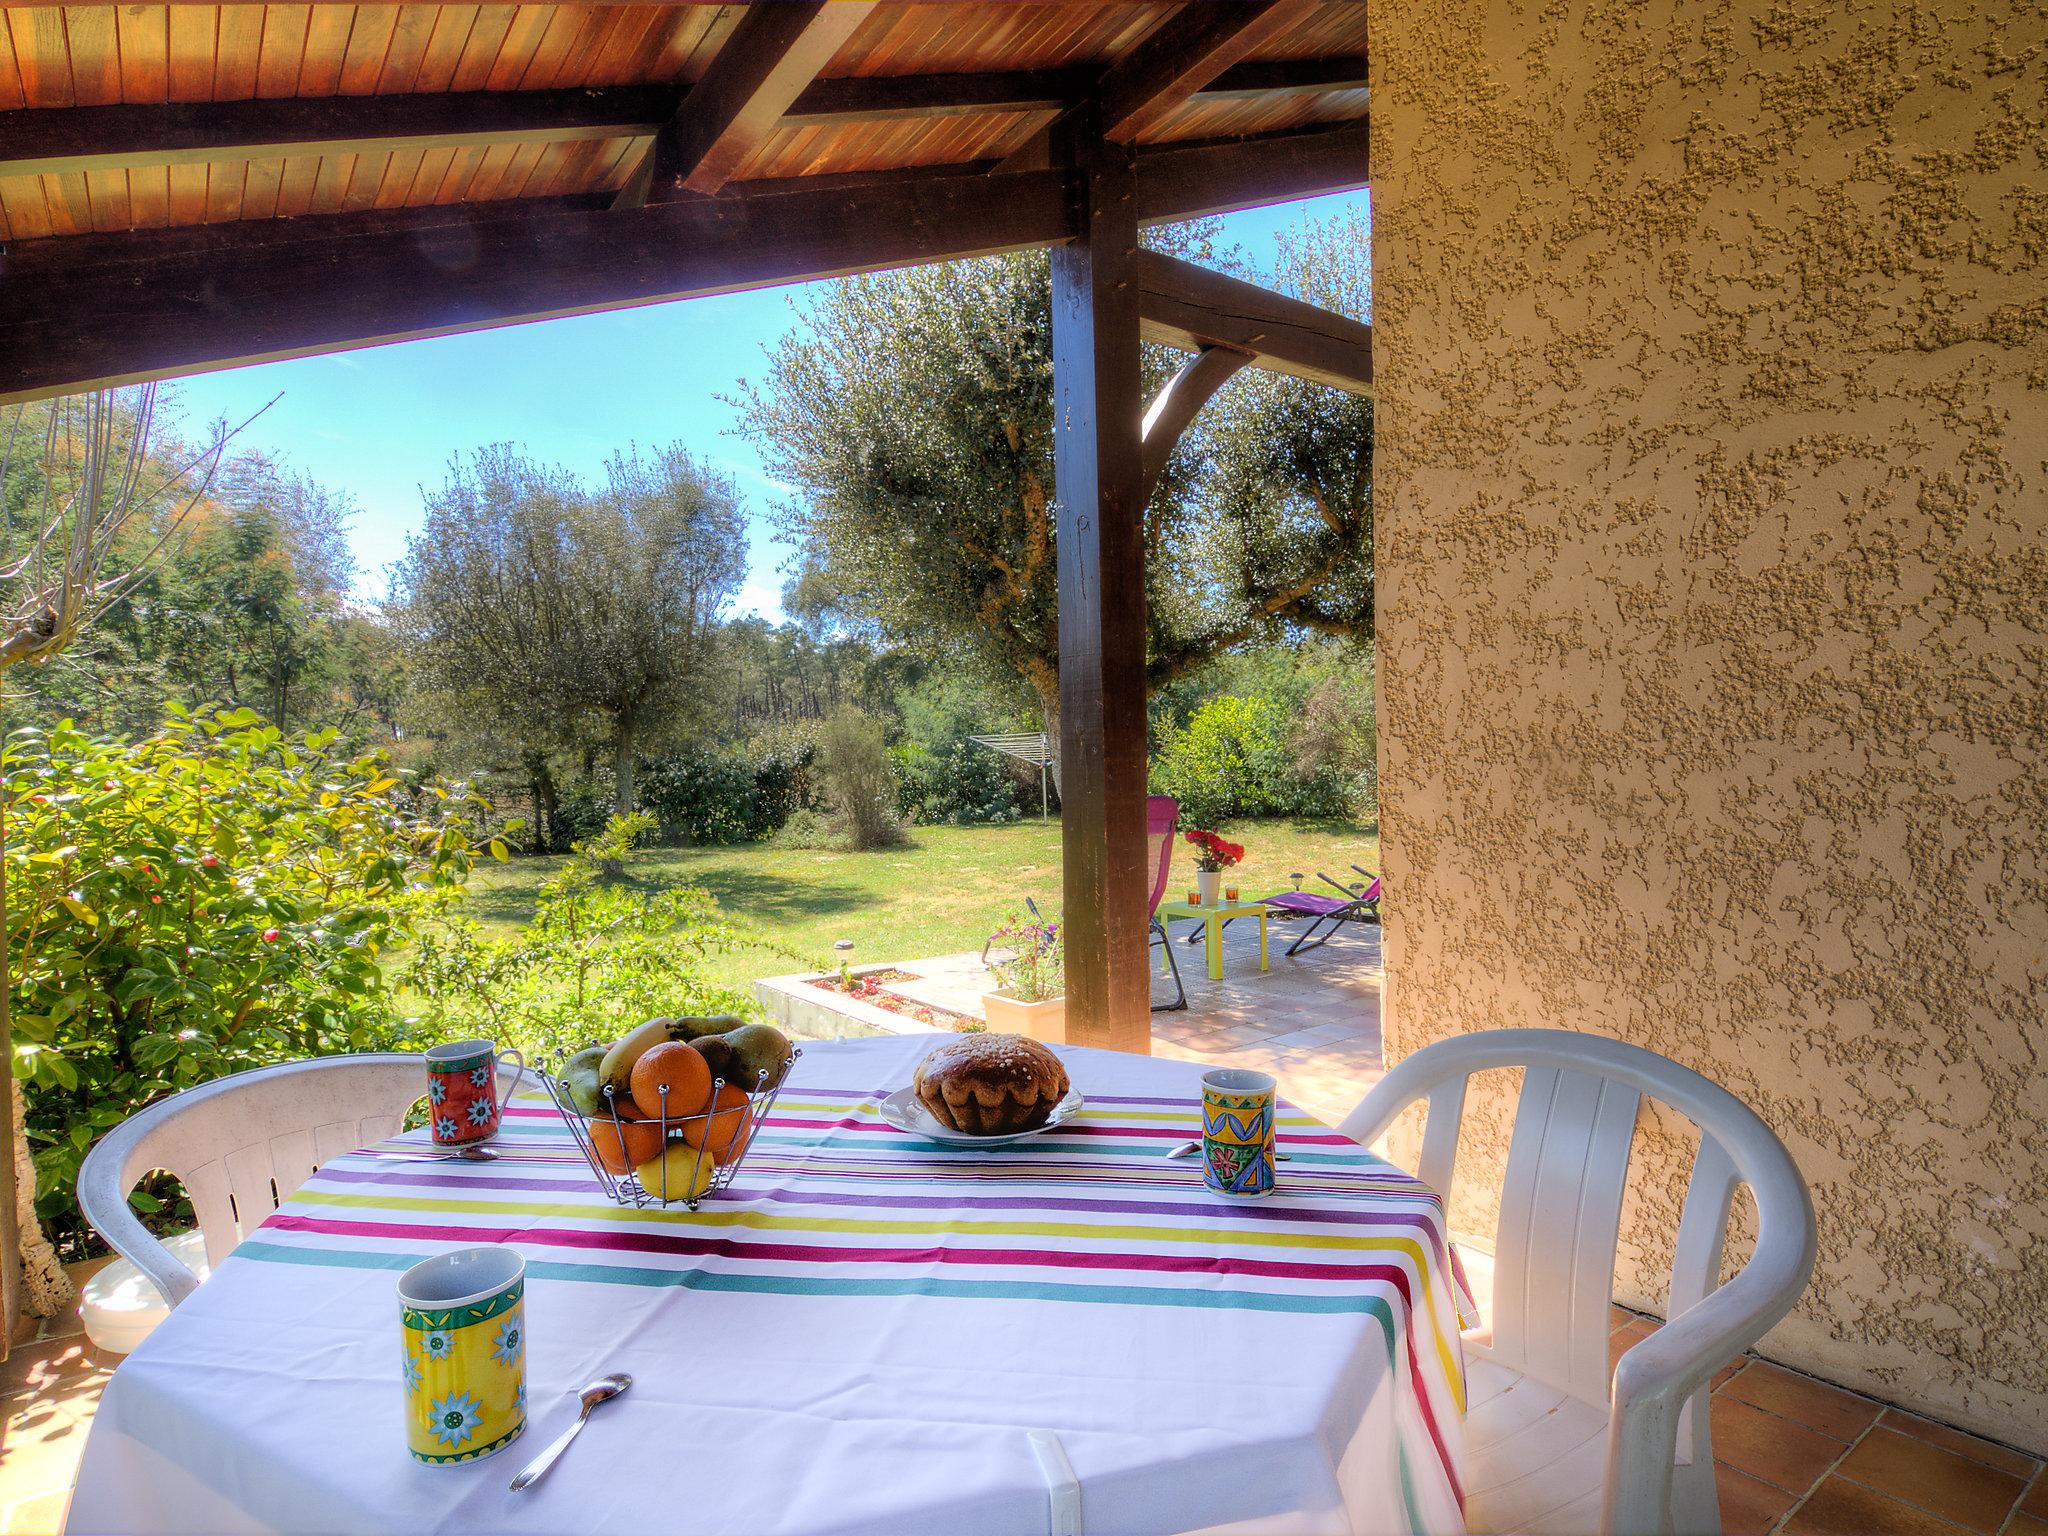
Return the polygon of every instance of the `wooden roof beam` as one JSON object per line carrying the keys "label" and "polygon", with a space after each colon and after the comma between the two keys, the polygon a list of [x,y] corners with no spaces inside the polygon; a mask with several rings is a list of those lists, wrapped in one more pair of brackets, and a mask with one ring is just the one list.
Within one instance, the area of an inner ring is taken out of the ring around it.
{"label": "wooden roof beam", "polygon": [[[693,197],[620,213],[587,196],[343,214],[15,242],[0,250],[0,402],[537,319],[1058,242],[1074,233],[1067,172],[1046,171],[993,180],[976,167],[735,183],[722,197]],[[1365,125],[1348,125],[1138,152],[1137,217],[1157,223],[1363,185],[1368,160]]]}
{"label": "wooden roof beam", "polygon": [[[0,178],[221,161],[651,136],[673,117],[683,97],[659,84],[586,88],[22,109],[0,113]],[[999,113],[1056,112],[1087,91],[1089,80],[1070,70],[820,79],[803,89],[781,121],[786,125]],[[1232,67],[1206,86],[1197,99],[1361,89],[1365,83],[1363,59],[1246,62]]]}
{"label": "wooden roof beam", "polygon": [[1251,355],[1255,365],[1362,395],[1373,393],[1370,325],[1271,290],[1157,252],[1141,250],[1136,259],[1141,336],[1199,354],[1216,347]]}
{"label": "wooden roof beam", "polygon": [[777,3],[749,5],[699,81],[689,91],[619,195],[615,207],[632,208],[675,195],[676,191],[714,195],[780,123],[787,111],[874,10],[872,0],[781,0]]}
{"label": "wooden roof beam", "polygon": [[1291,28],[1316,8],[1317,0],[1195,0],[1105,72],[1098,85],[1101,133],[1111,141],[1128,143],[1259,46]]}

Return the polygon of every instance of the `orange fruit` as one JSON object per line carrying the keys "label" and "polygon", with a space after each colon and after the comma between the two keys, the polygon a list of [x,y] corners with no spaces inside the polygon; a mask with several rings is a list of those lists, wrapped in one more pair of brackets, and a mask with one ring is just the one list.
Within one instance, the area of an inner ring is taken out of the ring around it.
{"label": "orange fruit", "polygon": [[622,1176],[661,1153],[664,1140],[660,1125],[645,1121],[621,1118],[618,1122],[606,1115],[589,1118],[586,1126],[599,1162],[611,1173]]}
{"label": "orange fruit", "polygon": [[751,1132],[747,1117],[749,1099],[745,1093],[729,1084],[718,1087],[707,1117],[689,1120],[681,1126],[681,1136],[691,1147],[705,1147],[715,1163],[723,1164],[737,1159],[746,1148]]}
{"label": "orange fruit", "polygon": [[672,1127],[678,1119],[701,1112],[709,1103],[712,1092],[712,1074],[704,1056],[683,1042],[663,1042],[644,1053],[632,1068],[630,1082],[634,1103],[648,1120],[666,1120]]}

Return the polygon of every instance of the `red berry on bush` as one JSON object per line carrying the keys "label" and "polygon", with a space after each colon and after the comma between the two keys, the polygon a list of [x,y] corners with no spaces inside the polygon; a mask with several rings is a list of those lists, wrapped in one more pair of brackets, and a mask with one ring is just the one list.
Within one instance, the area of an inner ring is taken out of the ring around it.
{"label": "red berry on bush", "polygon": [[151,904],[161,904],[161,896],[153,894],[150,897]]}
{"label": "red berry on bush", "polygon": [[279,930],[273,928],[265,930],[261,936],[263,942],[268,943],[275,943],[280,937]]}

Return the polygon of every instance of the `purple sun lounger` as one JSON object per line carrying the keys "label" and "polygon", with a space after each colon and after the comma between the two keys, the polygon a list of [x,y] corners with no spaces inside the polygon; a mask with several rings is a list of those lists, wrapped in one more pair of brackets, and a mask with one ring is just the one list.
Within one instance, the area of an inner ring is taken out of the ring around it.
{"label": "purple sun lounger", "polygon": [[1336,897],[1301,891],[1284,893],[1263,899],[1264,906],[1314,919],[1285,953],[1291,956],[1304,949],[1317,947],[1334,935],[1342,925],[1353,922],[1375,924],[1379,922],[1380,879],[1375,875],[1365,887],[1347,887],[1318,870],[1318,877],[1343,894]]}

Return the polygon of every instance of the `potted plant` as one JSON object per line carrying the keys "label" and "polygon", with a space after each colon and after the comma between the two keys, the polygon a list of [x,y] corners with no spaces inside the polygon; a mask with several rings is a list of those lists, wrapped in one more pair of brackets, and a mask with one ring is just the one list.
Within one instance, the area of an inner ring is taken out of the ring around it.
{"label": "potted plant", "polygon": [[1194,846],[1198,889],[1204,906],[1215,906],[1219,894],[1221,870],[1242,861],[1245,853],[1244,846],[1226,841],[1215,830],[1191,829],[1184,834],[1187,842]]}
{"label": "potted plant", "polygon": [[1020,1034],[1045,1043],[1064,1043],[1065,1004],[1062,942],[1059,923],[1022,922],[1013,914],[995,935],[992,943],[1010,951],[1010,957],[992,964],[991,970],[999,988],[982,995],[989,1030]]}

